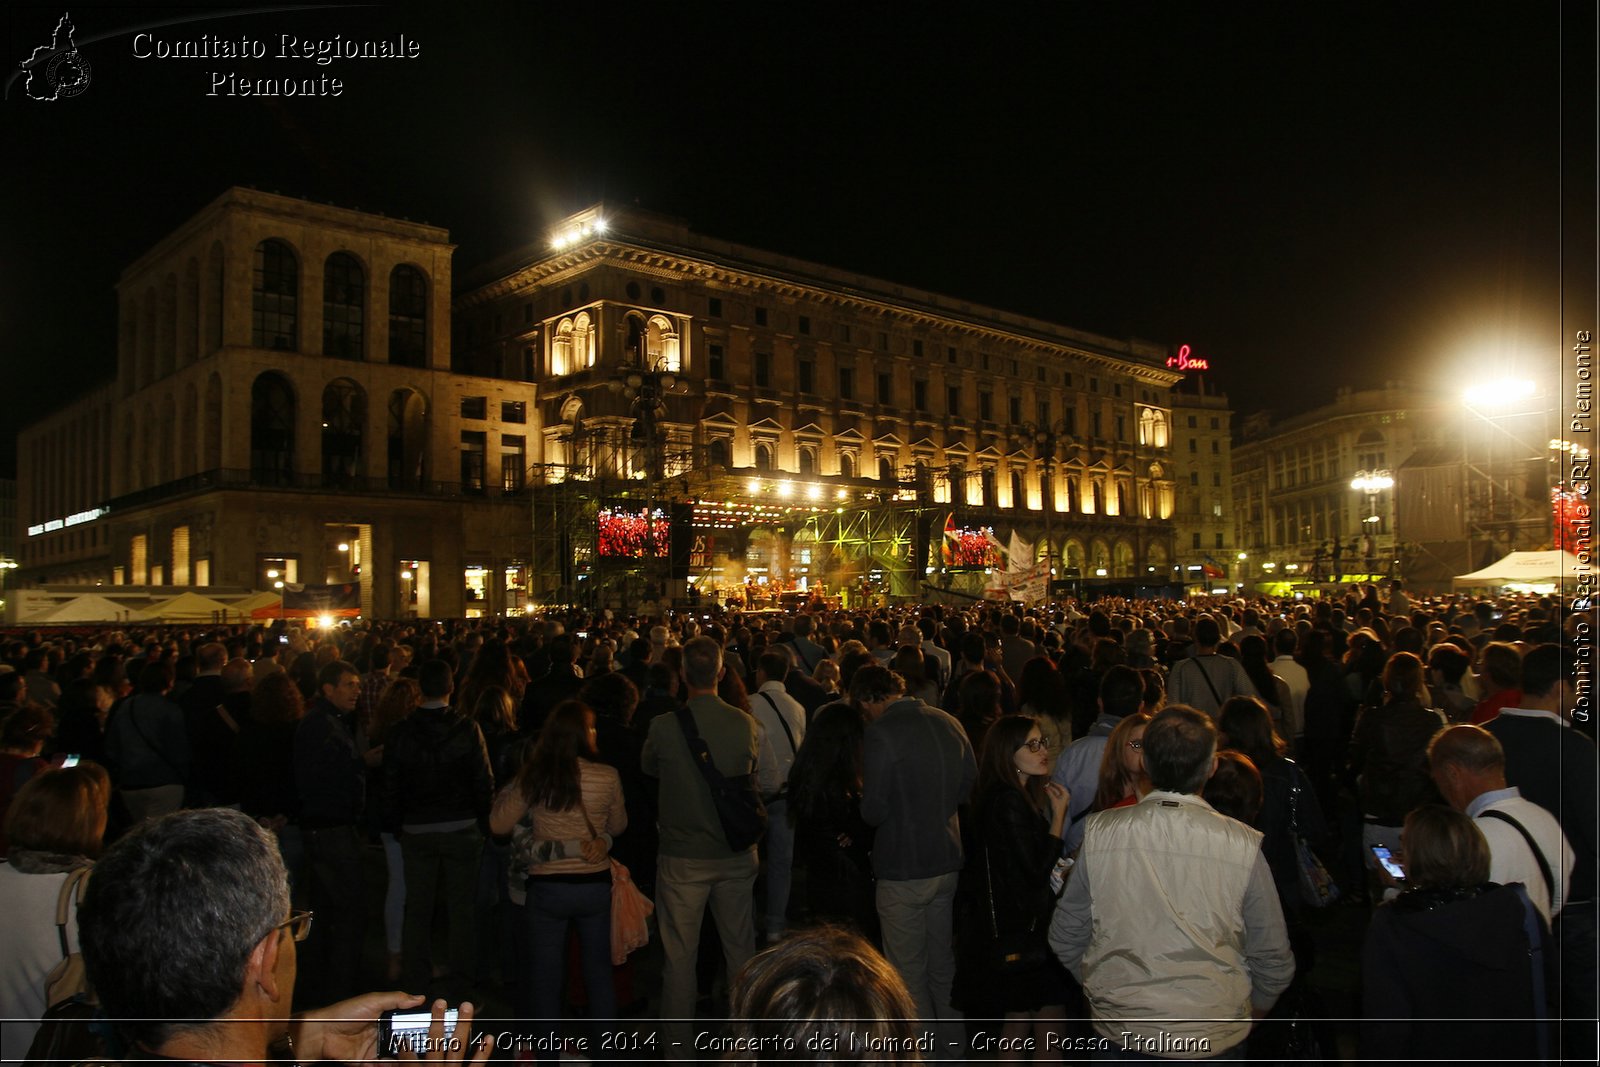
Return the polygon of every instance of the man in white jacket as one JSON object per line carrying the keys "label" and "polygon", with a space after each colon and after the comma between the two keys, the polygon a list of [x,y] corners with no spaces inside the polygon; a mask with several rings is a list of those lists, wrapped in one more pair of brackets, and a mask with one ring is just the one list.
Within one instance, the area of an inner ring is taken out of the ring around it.
{"label": "man in white jacket", "polygon": [[1123,1051],[1168,1058],[1209,1058],[1233,1051],[1249,1036],[1253,1017],[1264,1016],[1293,978],[1294,964],[1272,876],[1258,845],[1262,834],[1217,812],[1199,796],[1216,763],[1216,729],[1207,716],[1189,707],[1167,707],[1149,723],[1143,741],[1144,762],[1155,788],[1137,804],[1092,815],[1050,930],[1051,948],[1083,986],[1095,1030]]}

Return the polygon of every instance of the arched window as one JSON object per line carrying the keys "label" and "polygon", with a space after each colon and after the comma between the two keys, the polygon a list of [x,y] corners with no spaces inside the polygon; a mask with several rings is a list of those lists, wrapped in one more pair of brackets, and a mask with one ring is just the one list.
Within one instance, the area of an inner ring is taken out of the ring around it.
{"label": "arched window", "polygon": [[647,326],[646,345],[651,365],[661,370],[677,373],[681,371],[680,343],[678,335],[672,323],[663,316],[657,315],[651,317]]}
{"label": "arched window", "polygon": [[1118,541],[1114,547],[1113,558],[1113,574],[1117,577],[1131,577],[1134,572],[1134,551],[1131,545],[1124,541]]}
{"label": "arched window", "polygon": [[274,372],[266,372],[257,377],[252,386],[251,419],[251,462],[252,480],[259,484],[286,485],[291,483],[294,471],[295,399],[291,386],[283,376]]}
{"label": "arched window", "polygon": [[850,452],[841,452],[839,455],[839,472],[842,477],[849,478],[856,478],[856,459],[854,454]]}
{"label": "arched window", "polygon": [[981,501],[985,507],[997,507],[996,470],[991,467],[983,467],[980,473]]}
{"label": "arched window", "polygon": [[1106,500],[1104,483],[1097,479],[1092,482],[1092,489],[1093,499],[1091,513],[1101,515],[1106,514]]}
{"label": "arched window", "polygon": [[1128,487],[1126,483],[1119,480],[1116,485],[1117,514],[1125,516],[1130,513],[1128,503]]}
{"label": "arched window", "polygon": [[256,347],[298,352],[297,325],[298,262],[292,249],[285,242],[272,239],[259,243],[255,248],[252,306],[252,342]]}
{"label": "arched window", "polygon": [[806,475],[816,474],[817,469],[817,452],[815,446],[809,445],[803,445],[798,448],[799,473]]}
{"label": "arched window", "polygon": [[887,456],[881,456],[878,461],[878,480],[885,482],[894,482],[896,478],[895,466],[893,460]]}
{"label": "arched window", "polygon": [[561,376],[572,372],[575,368],[573,360],[574,336],[574,324],[572,319],[562,319],[558,325],[552,340],[551,364],[550,373],[554,376]]}
{"label": "arched window", "polygon": [[396,489],[420,489],[425,481],[426,401],[417,391],[409,388],[402,388],[392,392],[388,407],[387,458],[388,485]]}
{"label": "arched window", "polygon": [[588,368],[595,364],[595,335],[597,331],[592,328],[592,321],[588,312],[581,312],[574,318],[573,331],[573,345],[571,370]]}
{"label": "arched window", "polygon": [[322,401],[322,434],[321,441],[323,485],[331,487],[353,487],[361,471],[364,426],[366,421],[366,397],[360,387],[349,379],[341,378],[333,381],[324,389]]}
{"label": "arched window", "polygon": [[757,442],[754,447],[754,466],[759,470],[767,471],[773,469],[773,449],[771,444],[767,442]]}
{"label": "arched window", "polygon": [[204,310],[205,318],[205,338],[208,352],[221,348],[223,337],[222,316],[224,281],[224,263],[221,243],[214,243],[208,256]]}
{"label": "arched window", "polygon": [[212,373],[207,382],[204,412],[204,450],[202,462],[205,471],[217,470],[222,467],[222,388],[220,374]]}
{"label": "arched window", "polygon": [[169,273],[164,280],[161,293],[158,358],[159,366],[158,376],[165,377],[173,373],[177,367],[178,309],[178,283],[176,274]]}
{"label": "arched window", "polygon": [[324,268],[323,355],[358,361],[364,358],[365,272],[354,256],[341,252],[329,256]]}
{"label": "arched window", "polygon": [[1011,496],[1009,506],[1015,508],[1025,507],[1027,500],[1023,476],[1020,470],[1012,470],[1010,477]]}
{"label": "arched window", "polygon": [[1079,479],[1075,477],[1068,477],[1067,482],[1067,493],[1065,503],[1065,510],[1069,512],[1080,511],[1082,506],[1081,497],[1081,489]]}
{"label": "arched window", "polygon": [[199,346],[200,282],[198,260],[190,256],[185,268],[182,294],[179,306],[179,366],[187,366],[197,358]]}
{"label": "arched window", "polygon": [[729,443],[728,439],[720,437],[710,441],[708,447],[708,464],[713,467],[727,468],[731,465]]}
{"label": "arched window", "polygon": [[200,418],[199,397],[195,385],[192,381],[185,386],[183,406],[180,415],[180,429],[178,449],[177,474],[180,478],[196,473],[197,446],[197,432]]}
{"label": "arched window", "polygon": [[409,265],[403,264],[394,268],[390,278],[389,313],[389,363],[413,367],[425,366],[427,348],[426,344],[428,300],[427,285],[421,271]]}

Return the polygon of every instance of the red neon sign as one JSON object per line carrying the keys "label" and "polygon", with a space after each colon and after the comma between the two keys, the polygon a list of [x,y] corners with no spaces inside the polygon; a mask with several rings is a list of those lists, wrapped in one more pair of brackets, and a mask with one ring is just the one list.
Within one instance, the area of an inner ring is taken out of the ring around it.
{"label": "red neon sign", "polygon": [[1190,356],[1191,348],[1187,343],[1179,348],[1177,355],[1166,360],[1166,367],[1182,370],[1192,370],[1201,371],[1209,369],[1209,363],[1207,359]]}

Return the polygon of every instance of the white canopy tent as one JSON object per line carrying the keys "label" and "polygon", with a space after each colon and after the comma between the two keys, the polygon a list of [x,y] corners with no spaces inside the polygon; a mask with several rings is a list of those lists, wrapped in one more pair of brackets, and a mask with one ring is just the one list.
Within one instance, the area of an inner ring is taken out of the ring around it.
{"label": "white canopy tent", "polygon": [[126,603],[120,603],[96,594],[85,594],[63,604],[36,621],[54,624],[84,622],[128,622],[138,609]]}
{"label": "white canopy tent", "polygon": [[1516,583],[1541,584],[1558,584],[1576,579],[1582,566],[1576,556],[1562,549],[1536,552],[1525,551],[1513,552],[1487,567],[1471,573],[1454,577],[1453,584],[1456,589],[1489,586],[1501,586]]}
{"label": "white canopy tent", "polygon": [[177,596],[154,605],[136,614],[140,621],[188,622],[197,621],[205,622],[220,618],[231,610],[229,606],[219,601],[191,592],[185,592]]}

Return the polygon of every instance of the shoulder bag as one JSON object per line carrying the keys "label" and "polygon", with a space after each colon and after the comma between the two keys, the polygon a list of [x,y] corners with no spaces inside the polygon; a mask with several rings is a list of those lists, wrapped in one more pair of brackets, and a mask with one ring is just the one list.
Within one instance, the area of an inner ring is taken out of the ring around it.
{"label": "shoulder bag", "polygon": [[753,774],[725,776],[715,767],[707,742],[700,736],[692,714],[687,708],[677,708],[676,715],[693,760],[710,788],[711,796],[729,848],[737,853],[755,846],[766,833],[767,815]]}

